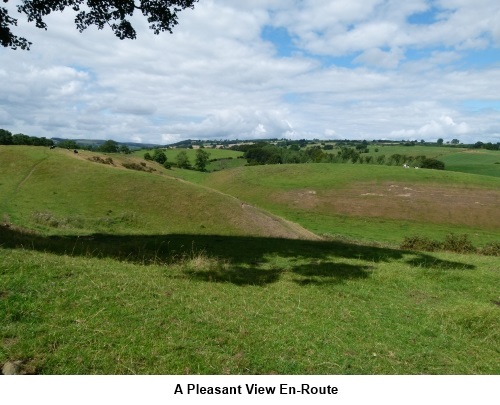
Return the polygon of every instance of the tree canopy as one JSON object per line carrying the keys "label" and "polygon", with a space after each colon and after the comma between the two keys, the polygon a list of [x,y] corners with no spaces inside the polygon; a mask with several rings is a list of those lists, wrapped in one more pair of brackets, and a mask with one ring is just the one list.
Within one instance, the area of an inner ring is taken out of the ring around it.
{"label": "tree canopy", "polygon": [[[22,0],[21,4],[17,6],[17,11],[27,16],[29,22],[34,22],[38,28],[47,29],[47,25],[43,19],[52,12],[59,11],[69,8],[76,12],[75,22],[77,29],[81,32],[90,26],[94,25],[101,29],[108,26],[112,29],[115,35],[121,39],[135,39],[137,35],[129,19],[136,11],[140,12],[148,21],[150,29],[156,34],[167,31],[171,33],[174,26],[178,24],[178,13],[187,8],[194,8],[194,4],[199,0],[75,0]],[[10,28],[17,25],[17,19],[9,15],[9,11],[5,7],[0,7],[0,45],[14,49],[20,48],[28,50],[32,44],[25,38],[16,36]],[[3,0],[5,4],[9,0]]]}

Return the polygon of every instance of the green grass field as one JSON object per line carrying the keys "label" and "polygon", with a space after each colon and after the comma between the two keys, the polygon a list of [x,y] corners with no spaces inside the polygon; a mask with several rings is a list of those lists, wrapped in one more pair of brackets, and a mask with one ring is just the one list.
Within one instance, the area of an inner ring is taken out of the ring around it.
{"label": "green grass field", "polygon": [[[8,361],[19,361],[25,374],[499,374],[500,334],[500,276],[497,256],[401,250],[399,246],[404,237],[415,234],[441,239],[450,233],[467,234],[476,246],[499,241],[499,177],[446,171],[408,170],[397,167],[334,164],[288,165],[226,168],[210,173],[176,169],[169,170],[136,156],[112,155],[113,165],[87,160],[101,154],[32,147],[0,147],[0,365]],[[152,172],[125,169],[121,163],[133,163]]]}
{"label": "green grass field", "polygon": [[[415,146],[391,145],[369,145],[369,154],[363,154],[363,156],[371,156],[375,159],[383,154],[387,158],[392,155],[396,154],[416,157],[417,156],[425,156],[429,158],[437,159],[445,163],[445,170],[467,173],[500,177],[500,151],[480,149],[470,149],[458,147],[440,146],[425,146],[416,144]],[[328,153],[336,154],[339,149],[334,149]]]}
{"label": "green grass field", "polygon": [[[214,162],[209,162],[206,169],[209,171],[213,171],[224,170],[229,168],[240,167],[246,165],[246,160],[238,158],[244,154],[241,152],[225,149],[218,149],[206,148],[205,150],[209,155],[210,160],[218,159]],[[182,151],[186,152],[189,160],[192,165],[194,165],[196,156],[196,149],[178,148],[173,149],[163,149],[167,158],[167,162],[175,163],[177,155]],[[146,152],[147,153],[153,154],[154,150],[141,150],[135,151],[132,155],[139,158],[143,158]]]}
{"label": "green grass field", "polygon": [[500,151],[478,150],[468,150],[460,153],[446,155],[441,160],[446,164],[446,170],[477,174],[500,177]]}

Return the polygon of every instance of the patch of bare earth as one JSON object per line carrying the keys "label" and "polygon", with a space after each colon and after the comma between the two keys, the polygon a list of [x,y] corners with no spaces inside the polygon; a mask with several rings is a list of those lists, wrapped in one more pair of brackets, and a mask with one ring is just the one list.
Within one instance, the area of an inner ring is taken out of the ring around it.
{"label": "patch of bare earth", "polygon": [[239,226],[250,231],[260,236],[293,239],[321,240],[321,238],[317,235],[309,231],[297,224],[266,212],[250,205],[244,203],[240,203],[241,213],[237,217],[237,221]]}
{"label": "patch of bare earth", "polygon": [[295,190],[281,193],[273,196],[275,200],[284,203],[293,208],[324,213],[337,214],[361,217],[376,217],[392,219],[459,225],[492,229],[500,229],[500,191],[475,188],[460,188],[451,186],[406,184],[398,183],[366,184],[358,183],[344,189],[316,191],[312,190]]}

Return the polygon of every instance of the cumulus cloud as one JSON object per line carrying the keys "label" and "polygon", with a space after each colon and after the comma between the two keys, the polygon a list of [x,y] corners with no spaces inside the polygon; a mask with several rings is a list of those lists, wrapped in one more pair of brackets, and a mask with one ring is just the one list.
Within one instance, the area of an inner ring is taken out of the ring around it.
{"label": "cumulus cloud", "polygon": [[411,129],[395,131],[391,134],[398,137],[407,138],[419,138],[432,139],[436,137],[453,136],[462,136],[467,135],[473,132],[471,127],[467,123],[463,122],[457,124],[450,116],[443,115],[437,119],[425,124],[417,129]]}
{"label": "cumulus cloud", "polygon": [[[478,111],[469,107],[471,101],[498,101],[499,65],[494,53],[500,42],[500,10],[495,0],[479,0],[472,3],[458,0],[418,0],[407,2],[396,0],[338,0],[329,2],[316,0],[258,0],[251,2],[236,2],[229,0],[205,0],[196,4],[195,9],[183,11],[173,34],[153,35],[142,17],[135,17],[133,23],[138,32],[137,41],[120,41],[108,30],[88,29],[81,34],[74,27],[72,11],[47,16],[48,31],[39,30],[20,17],[16,33],[31,39],[35,43],[29,53],[0,48],[0,128],[40,136],[59,136],[167,143],[183,139],[287,137],[294,138],[351,138],[366,139],[460,135],[462,139],[494,141],[499,139],[500,110]],[[265,27],[279,28],[287,33],[291,51],[285,57],[279,50],[283,43],[262,36]],[[14,3],[8,2],[5,6],[14,11]]]}

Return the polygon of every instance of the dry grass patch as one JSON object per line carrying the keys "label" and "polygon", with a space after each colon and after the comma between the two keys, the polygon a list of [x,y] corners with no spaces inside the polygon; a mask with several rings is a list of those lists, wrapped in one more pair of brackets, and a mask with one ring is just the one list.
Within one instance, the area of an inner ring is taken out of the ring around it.
{"label": "dry grass patch", "polygon": [[275,194],[273,198],[277,202],[286,204],[291,208],[303,210],[360,217],[376,217],[396,220],[415,221],[423,221],[436,224],[443,224],[498,229],[500,225],[500,191],[477,188],[460,188],[432,185],[395,183],[386,182],[381,184],[369,183],[357,183],[351,186],[337,190],[321,190],[305,189],[282,192]]}

